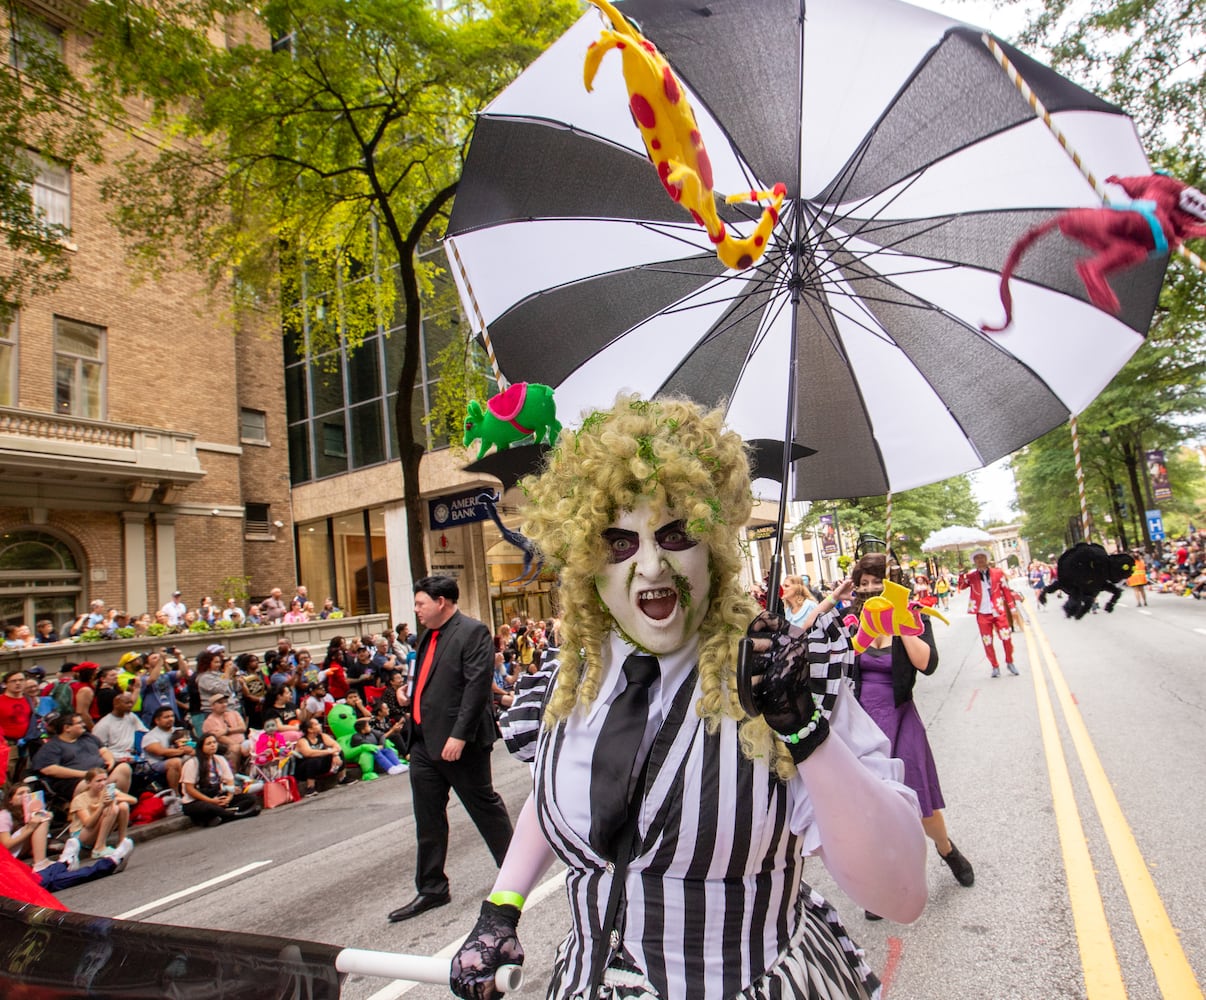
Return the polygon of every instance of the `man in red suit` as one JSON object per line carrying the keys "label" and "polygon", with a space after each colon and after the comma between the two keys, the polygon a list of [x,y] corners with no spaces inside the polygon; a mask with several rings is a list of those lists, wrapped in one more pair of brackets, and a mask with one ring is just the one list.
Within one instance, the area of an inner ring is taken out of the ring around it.
{"label": "man in red suit", "polygon": [[970,589],[969,613],[974,614],[992,671],[992,678],[1001,676],[992,637],[994,629],[1002,644],[1006,669],[1014,676],[1020,674],[1013,661],[1013,645],[1011,635],[1011,621],[1014,613],[1015,595],[1007,583],[1003,570],[988,565],[988,552],[982,548],[974,551],[972,555],[975,570],[962,572],[958,580],[958,590]]}

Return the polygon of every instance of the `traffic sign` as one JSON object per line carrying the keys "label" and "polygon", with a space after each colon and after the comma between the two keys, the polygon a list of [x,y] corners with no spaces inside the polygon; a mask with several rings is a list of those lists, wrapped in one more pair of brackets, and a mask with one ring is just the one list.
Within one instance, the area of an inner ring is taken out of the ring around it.
{"label": "traffic sign", "polygon": [[1162,512],[1159,510],[1147,510],[1146,515],[1149,537],[1154,541],[1164,541],[1165,535],[1162,518]]}

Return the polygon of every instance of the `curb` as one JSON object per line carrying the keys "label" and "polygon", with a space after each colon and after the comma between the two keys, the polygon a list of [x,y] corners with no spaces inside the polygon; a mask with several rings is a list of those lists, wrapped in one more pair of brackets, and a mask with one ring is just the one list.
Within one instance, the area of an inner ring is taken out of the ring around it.
{"label": "curb", "polygon": [[128,826],[127,836],[137,844],[193,827],[192,821],[186,816],[184,814],[166,817],[146,824]]}

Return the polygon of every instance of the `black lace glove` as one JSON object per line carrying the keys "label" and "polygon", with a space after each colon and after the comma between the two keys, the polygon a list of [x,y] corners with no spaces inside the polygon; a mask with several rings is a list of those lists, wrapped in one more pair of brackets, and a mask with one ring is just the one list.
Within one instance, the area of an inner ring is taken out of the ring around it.
{"label": "black lace glove", "polygon": [[807,641],[803,634],[790,635],[786,619],[763,611],[749,626],[746,636],[755,641],[755,654],[761,676],[754,689],[754,699],[760,714],[784,742],[795,763],[800,764],[822,743],[829,733],[827,714],[821,709],[821,700],[813,697]]}
{"label": "black lace glove", "polygon": [[495,986],[495,974],[503,965],[523,965],[524,953],[515,931],[520,918],[520,909],[509,905],[497,905],[487,900],[482,903],[479,919],[452,961],[450,977],[450,986],[453,993],[464,1000],[489,1000],[502,995]]}

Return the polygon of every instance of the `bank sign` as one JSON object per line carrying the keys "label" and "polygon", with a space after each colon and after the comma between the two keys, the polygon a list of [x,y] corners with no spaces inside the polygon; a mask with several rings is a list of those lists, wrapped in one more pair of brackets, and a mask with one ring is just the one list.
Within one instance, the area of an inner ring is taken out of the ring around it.
{"label": "bank sign", "polygon": [[471,523],[487,520],[490,516],[487,506],[478,502],[478,498],[488,491],[479,488],[465,493],[439,497],[428,502],[430,523],[431,530],[436,531]]}

